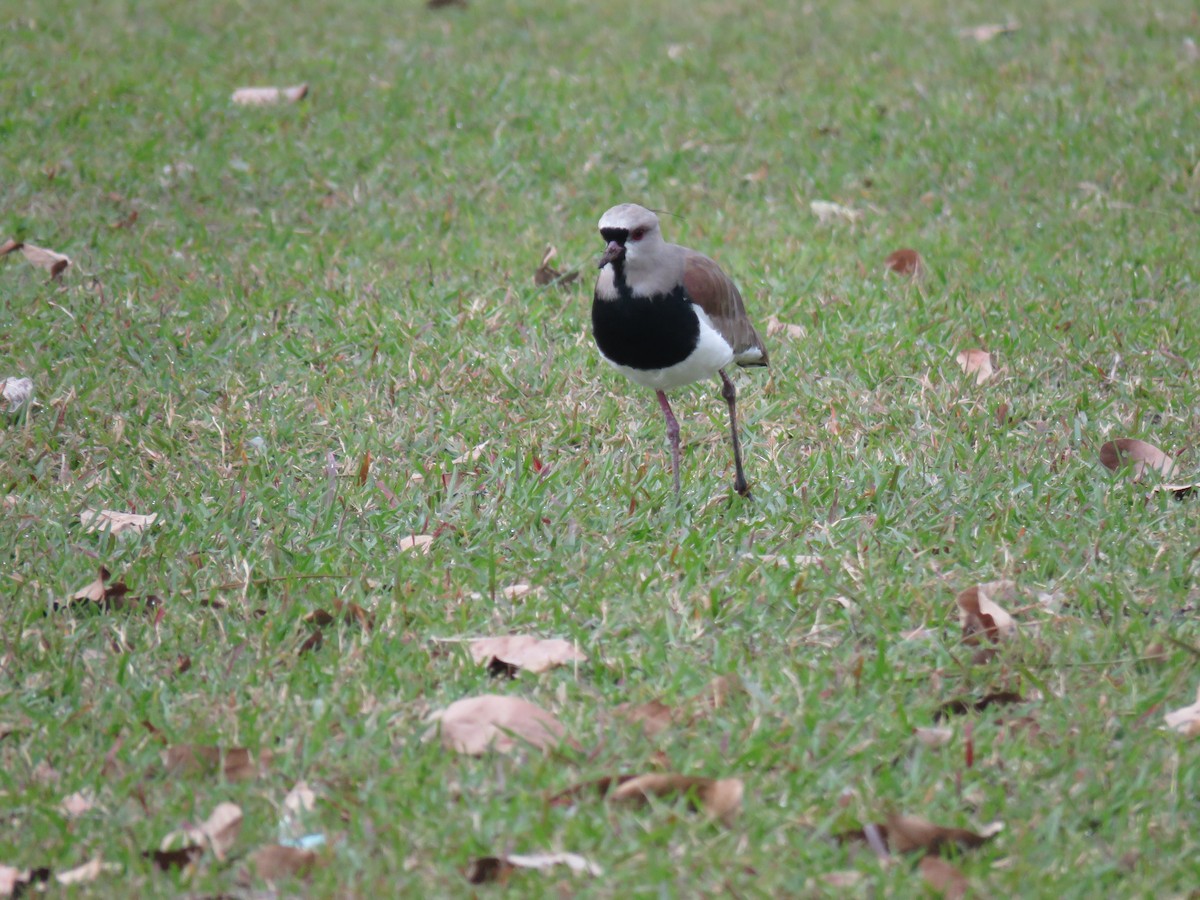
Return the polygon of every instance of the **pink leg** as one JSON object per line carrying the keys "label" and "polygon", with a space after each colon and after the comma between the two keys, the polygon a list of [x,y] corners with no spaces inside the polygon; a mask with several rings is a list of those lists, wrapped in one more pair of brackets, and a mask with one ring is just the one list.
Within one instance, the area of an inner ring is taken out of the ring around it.
{"label": "pink leg", "polygon": [[680,470],[681,462],[680,439],[680,431],[678,423],[673,414],[666,395],[661,389],[655,393],[666,419],[668,436],[671,446],[674,487],[676,495],[680,495]]}

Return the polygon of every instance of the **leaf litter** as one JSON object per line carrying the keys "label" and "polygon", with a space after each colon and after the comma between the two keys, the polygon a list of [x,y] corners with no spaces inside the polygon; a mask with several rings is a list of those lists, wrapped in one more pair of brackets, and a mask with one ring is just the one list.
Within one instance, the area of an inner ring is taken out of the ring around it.
{"label": "leaf litter", "polygon": [[0,386],[0,398],[8,404],[7,412],[11,414],[19,412],[21,408],[27,405],[32,398],[33,390],[33,379],[12,376],[5,378]]}
{"label": "leaf litter", "polygon": [[519,669],[538,674],[558,666],[586,662],[589,658],[571,642],[561,639],[541,639],[526,635],[510,635],[475,639],[470,642],[469,649],[474,662],[492,667],[498,662]]}
{"label": "leaf litter", "polygon": [[578,854],[566,852],[557,853],[516,854],[482,857],[472,861],[466,872],[467,880],[473,884],[504,882],[517,869],[545,871],[564,865],[574,873],[599,877],[603,875],[603,868]]}
{"label": "leaf litter", "polygon": [[616,804],[644,806],[653,798],[666,799],[686,796],[690,808],[704,812],[728,825],[732,824],[740,812],[744,794],[744,782],[738,778],[719,779],[670,773],[648,773],[650,774],[609,776],[574,785],[550,797],[547,802],[552,806],[567,806],[588,795],[597,796]]}
{"label": "leaf litter", "polygon": [[523,744],[544,750],[553,749],[563,742],[566,732],[561,722],[546,710],[520,697],[492,694],[461,699],[433,714],[434,727],[426,734],[427,738],[437,731],[445,748],[469,755],[481,755],[490,751],[508,752]]}
{"label": "leaf litter", "polygon": [[993,367],[990,354],[986,351],[981,349],[968,349],[957,354],[956,361],[965,374],[975,376],[976,385],[981,385],[990,380],[995,371]]}

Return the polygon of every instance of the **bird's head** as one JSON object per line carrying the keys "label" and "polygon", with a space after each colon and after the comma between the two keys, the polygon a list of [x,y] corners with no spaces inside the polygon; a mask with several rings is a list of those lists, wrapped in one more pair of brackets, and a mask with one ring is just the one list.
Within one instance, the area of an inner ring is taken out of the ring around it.
{"label": "bird's head", "polygon": [[627,261],[636,263],[640,257],[651,255],[662,242],[658,218],[654,212],[635,204],[626,203],[611,208],[603,214],[598,224],[599,232],[608,245],[599,262],[599,268]]}

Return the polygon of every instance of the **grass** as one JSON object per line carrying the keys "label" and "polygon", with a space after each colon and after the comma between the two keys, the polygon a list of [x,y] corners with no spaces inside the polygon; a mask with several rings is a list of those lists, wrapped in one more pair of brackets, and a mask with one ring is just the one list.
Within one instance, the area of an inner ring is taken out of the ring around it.
{"label": "grass", "polygon": [[[227,799],[246,810],[239,854],[275,840],[281,798],[301,778],[322,796],[309,826],[336,839],[304,890],[313,895],[464,894],[463,868],[477,855],[555,849],[579,851],[605,868],[602,879],[518,873],[512,893],[821,895],[829,872],[860,871],[859,895],[924,891],[912,864],[888,866],[836,844],[829,835],[903,810],[950,825],[1007,824],[994,841],[955,860],[979,894],[1180,896],[1195,888],[1197,745],[1160,730],[1162,712],[1192,702],[1196,689],[1197,503],[1153,499],[1099,468],[1098,447],[1115,436],[1150,440],[1195,472],[1197,323],[1198,83],[1182,39],[1200,27],[1191,3],[906,4],[474,2],[464,9],[344,4],[96,2],[53,15],[32,8],[6,17],[0,51],[0,239],[12,236],[68,253],[76,263],[55,283],[13,255],[0,262],[0,374],[32,377],[42,406],[0,425],[2,638],[0,693],[0,863],[65,869],[98,855],[123,867],[90,886],[100,896],[236,892],[241,864],[202,863],[192,877],[156,872],[140,853]],[[773,315],[804,330],[769,338],[773,369],[738,377],[753,505],[726,498],[733,477],[716,382],[676,396],[685,444],[682,501],[673,502],[664,428],[651,396],[619,380],[590,345],[588,310],[599,213],[627,198],[668,210],[666,236],[711,252],[737,278],[760,327]],[[428,711],[492,690],[522,695],[557,713],[583,753],[460,759],[421,741]],[[662,768],[746,780],[745,811],[732,829],[672,806],[546,808],[543,797],[589,777]],[[1018,638],[991,663],[976,666],[961,642],[953,596],[971,583],[1014,577],[1030,599]],[[510,632],[574,638],[591,662],[499,684],[443,638]],[[738,674],[747,693],[714,712],[649,739],[611,715],[619,702],[682,701],[719,674]],[[279,755],[260,779],[162,772],[162,743],[271,749]],[[162,615],[53,608],[104,564],[137,594],[162,597]],[[912,737],[947,699],[1018,689],[1030,702],[955,719],[952,744],[932,751]],[[340,599],[373,610],[377,627],[330,626],[322,647],[300,655],[308,613]],[[83,532],[76,517],[88,506],[159,514],[140,539]],[[304,82],[313,94],[297,106],[248,110],[228,102],[236,86]],[[567,290],[536,288],[531,277],[548,242],[583,278]],[[883,275],[882,259],[899,246],[917,247],[930,269],[922,285]],[[963,377],[953,357],[968,347],[987,347],[1001,371],[982,387]],[[819,225],[809,201],[830,200],[865,212],[859,224]],[[956,30],[1013,15],[1020,30],[981,45]],[[96,791],[96,808],[72,820],[58,805],[82,787]],[[411,534],[436,534],[428,556],[400,549]],[[538,591],[508,600],[501,588],[522,581]],[[966,722],[973,723],[974,766],[965,767]]]}

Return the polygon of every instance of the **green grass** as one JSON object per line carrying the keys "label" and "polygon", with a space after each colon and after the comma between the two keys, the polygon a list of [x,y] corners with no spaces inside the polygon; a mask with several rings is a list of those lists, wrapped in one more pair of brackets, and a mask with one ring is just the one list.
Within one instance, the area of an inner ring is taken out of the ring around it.
{"label": "green grass", "polygon": [[[829,835],[901,810],[951,825],[1007,824],[1001,836],[956,860],[979,895],[1172,896],[1195,887],[1197,746],[1160,730],[1162,713],[1195,699],[1198,648],[1197,501],[1153,500],[1099,468],[1098,447],[1115,436],[1147,439],[1197,471],[1199,80],[1182,42],[1200,28],[1192,3],[986,3],[506,2],[432,11],[417,3],[93,3],[60,12],[12,7],[0,43],[0,240],[12,236],[68,253],[76,264],[54,284],[15,255],[0,260],[0,374],[33,377],[41,408],[0,422],[0,595],[0,863],[65,869],[98,854],[124,867],[90,889],[111,896],[237,891],[239,864],[203,863],[191,880],[154,871],[140,853],[226,799],[245,808],[239,853],[273,841],[283,794],[304,778],[322,795],[311,828],[337,839],[304,892],[314,895],[466,894],[462,870],[476,855],[556,849],[580,852],[606,868],[602,879],[518,873],[512,894],[821,895],[823,874],[857,868],[862,896],[922,892],[915,868],[852,855]],[[806,331],[768,339],[773,369],[738,376],[753,504],[727,499],[733,474],[716,381],[676,395],[685,444],[682,502],[673,501],[664,427],[651,395],[619,380],[591,346],[588,314],[599,214],[624,199],[667,209],[666,237],[710,252],[736,277],[760,327],[771,314]],[[429,711],[486,691],[515,692],[557,713],[583,753],[459,759],[421,741]],[[745,779],[745,811],[728,830],[675,806],[546,808],[543,798],[580,780],[667,765],[684,773]],[[1057,601],[1021,615],[1021,635],[992,664],[974,665],[961,643],[953,597],[962,587],[1006,576]],[[445,638],[510,632],[574,638],[592,659],[583,666],[497,684]],[[248,783],[162,772],[160,739],[275,750],[269,773]],[[649,740],[610,713],[619,702],[680,701],[733,672],[748,691],[719,710]],[[975,765],[965,768],[965,718],[948,748],[923,749],[912,736],[947,699],[1007,687],[1031,702],[972,715]],[[164,604],[162,616],[51,607],[94,578],[99,564]],[[307,613],[338,598],[373,610],[377,628],[329,627],[323,647],[301,655]],[[159,522],[140,539],[83,533],[76,516],[86,507],[157,512]],[[313,94],[293,107],[246,110],[228,101],[236,86],[305,82]],[[547,242],[584,277],[569,290],[536,289],[531,278]],[[921,286],[883,275],[882,259],[901,245],[918,248],[931,271]],[[953,358],[970,346],[990,349],[1001,373],[982,387],[963,378]],[[829,200],[865,211],[858,225],[818,225],[808,202]],[[957,29],[1014,16],[1021,29],[983,45],[958,38]],[[99,805],[75,821],[58,810],[62,797],[90,786]],[[400,551],[402,537],[437,533],[427,557]],[[518,581],[541,590],[511,602],[499,590]],[[452,460],[487,440],[476,462]],[[818,557],[792,567],[769,555]],[[1032,715],[1037,733],[1005,724]]]}

